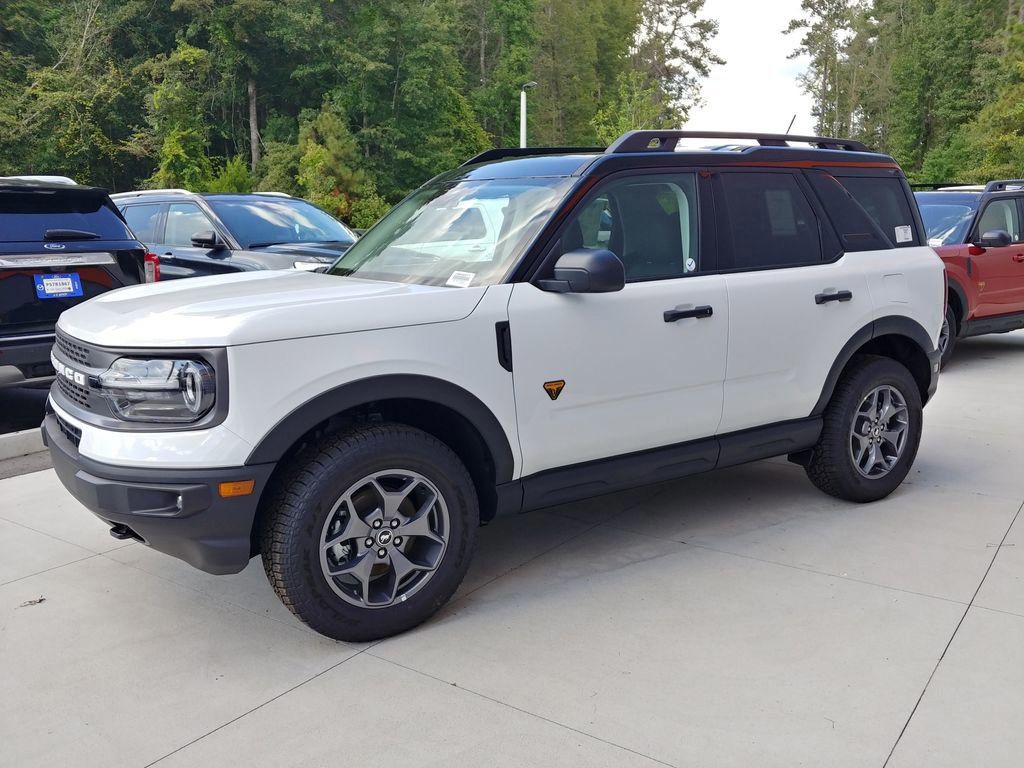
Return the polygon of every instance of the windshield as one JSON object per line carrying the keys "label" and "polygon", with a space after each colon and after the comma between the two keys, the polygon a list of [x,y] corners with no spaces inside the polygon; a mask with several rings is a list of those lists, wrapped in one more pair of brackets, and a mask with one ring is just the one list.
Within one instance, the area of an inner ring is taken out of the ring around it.
{"label": "windshield", "polygon": [[228,198],[222,199],[213,196],[206,198],[209,204],[244,248],[259,247],[274,244],[328,242],[352,243],[356,237],[343,224],[322,210],[304,200],[283,198],[249,199]]}
{"label": "windshield", "polygon": [[329,270],[331,274],[369,279],[429,285],[463,287],[495,284],[501,281],[529,243],[552,214],[574,182],[571,178],[523,178],[439,183],[416,191],[397,206],[359,241]]}
{"label": "windshield", "polygon": [[966,234],[978,204],[978,195],[949,192],[928,192],[916,194],[929,245],[933,246],[961,243]]}

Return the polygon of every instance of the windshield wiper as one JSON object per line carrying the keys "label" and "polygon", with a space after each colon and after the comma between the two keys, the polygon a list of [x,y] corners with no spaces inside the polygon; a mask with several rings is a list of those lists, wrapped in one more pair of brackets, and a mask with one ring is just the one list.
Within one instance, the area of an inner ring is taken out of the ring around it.
{"label": "windshield wiper", "polygon": [[99,239],[100,235],[88,231],[73,229],[63,229],[57,228],[55,229],[46,229],[43,235],[43,240],[71,240],[94,239]]}
{"label": "windshield wiper", "polygon": [[250,243],[247,248],[254,248],[274,246],[281,245],[289,244],[289,241],[281,241],[277,242],[266,242]]}

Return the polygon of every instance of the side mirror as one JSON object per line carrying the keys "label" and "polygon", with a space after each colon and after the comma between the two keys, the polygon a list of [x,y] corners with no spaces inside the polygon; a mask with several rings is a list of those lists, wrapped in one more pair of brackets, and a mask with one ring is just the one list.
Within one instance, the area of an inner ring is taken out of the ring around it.
{"label": "side mirror", "polygon": [[582,248],[564,253],[554,265],[554,279],[541,280],[537,283],[542,290],[564,293],[602,293],[622,290],[625,284],[624,266],[621,260],[609,250],[594,250]]}
{"label": "side mirror", "polygon": [[1009,233],[1004,230],[992,230],[986,232],[972,244],[981,248],[992,248],[1007,247],[1012,244],[1012,239]]}
{"label": "side mirror", "polygon": [[194,247],[212,250],[221,250],[225,247],[224,243],[214,231],[210,230],[205,230],[194,233],[191,238],[191,242]]}

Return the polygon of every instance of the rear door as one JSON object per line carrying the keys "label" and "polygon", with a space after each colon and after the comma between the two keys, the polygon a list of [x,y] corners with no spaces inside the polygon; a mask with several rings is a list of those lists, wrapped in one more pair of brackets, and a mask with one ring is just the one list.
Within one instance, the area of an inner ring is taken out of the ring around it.
{"label": "rear door", "polygon": [[969,240],[974,242],[987,232],[994,230],[1005,230],[1013,241],[1009,247],[986,248],[984,253],[971,256],[973,277],[979,290],[979,302],[974,317],[987,317],[1024,312],[1024,232],[1021,225],[1022,217],[1018,201],[1011,197],[999,197],[984,204]]}
{"label": "rear door", "polygon": [[806,179],[796,170],[722,170],[714,172],[715,206],[718,220],[719,268],[725,276],[729,308],[729,330],[723,414],[719,434],[810,416],[821,393],[826,377],[843,344],[872,319],[868,282],[855,254],[840,255],[841,247]]}
{"label": "rear door", "polygon": [[143,252],[103,191],[77,187],[56,188],[0,185],[0,336],[51,332],[59,315],[66,309],[112,289],[141,282]]}
{"label": "rear door", "polygon": [[230,249],[214,250],[192,246],[192,237],[201,231],[218,231],[211,219],[196,203],[183,201],[168,203],[166,210],[162,240],[156,252],[161,260],[161,279],[169,279],[238,272],[243,268],[233,261]]}

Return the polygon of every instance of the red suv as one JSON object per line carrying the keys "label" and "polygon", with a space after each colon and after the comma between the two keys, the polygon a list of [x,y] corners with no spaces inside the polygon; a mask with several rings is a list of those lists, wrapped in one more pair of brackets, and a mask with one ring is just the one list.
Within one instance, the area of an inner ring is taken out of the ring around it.
{"label": "red suv", "polygon": [[1024,328],[1024,180],[998,180],[983,186],[945,186],[915,193],[930,244],[945,263],[948,283],[946,319],[940,340],[943,365],[950,359],[957,339]]}

